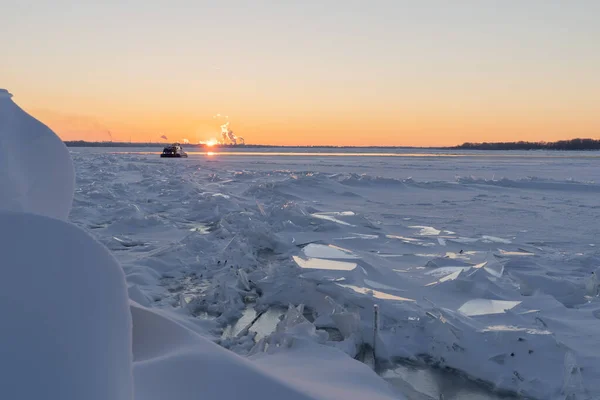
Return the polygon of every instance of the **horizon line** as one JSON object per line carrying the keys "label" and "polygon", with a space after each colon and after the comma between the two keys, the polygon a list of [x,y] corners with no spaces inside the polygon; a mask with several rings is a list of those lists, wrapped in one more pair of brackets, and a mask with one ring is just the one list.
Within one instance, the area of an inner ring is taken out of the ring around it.
{"label": "horizon line", "polygon": [[558,145],[565,144],[573,144],[577,142],[588,142],[600,146],[600,139],[584,138],[574,138],[570,139],[563,139],[551,142],[541,141],[520,141],[498,142],[462,142],[464,143],[448,146],[420,146],[398,145],[281,145],[259,144],[245,143],[241,144],[225,143],[217,143],[210,145],[203,143],[182,143],[179,141],[165,141],[159,142],[149,141],[89,141],[80,139],[76,140],[62,140],[67,145],[81,145],[88,144],[97,147],[104,145],[108,147],[129,147],[137,145],[144,146],[161,146],[174,143],[179,143],[186,146],[216,148],[222,147],[227,148],[262,147],[267,148],[348,148],[371,149],[376,148],[399,149],[477,149],[477,147],[502,146],[537,146],[541,148],[551,148]]}

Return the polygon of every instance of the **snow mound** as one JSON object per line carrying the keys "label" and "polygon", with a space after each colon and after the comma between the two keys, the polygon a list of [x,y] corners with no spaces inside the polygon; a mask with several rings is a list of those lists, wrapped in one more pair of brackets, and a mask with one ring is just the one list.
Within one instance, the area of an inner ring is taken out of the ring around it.
{"label": "snow mound", "polygon": [[68,149],[58,136],[45,125],[28,114],[12,101],[12,96],[6,89],[0,89],[0,160],[0,209],[14,211],[23,211],[65,220],[69,214],[73,200],[75,177],[73,165]]}
{"label": "snow mound", "polygon": [[350,359],[340,351],[315,344],[306,344],[303,349],[289,353],[283,352],[270,356],[264,355],[255,362],[226,350],[173,319],[166,313],[159,310],[146,308],[131,301],[131,310],[133,321],[133,352],[135,361],[134,368],[136,400],[160,400],[171,398],[179,400],[214,400],[246,398],[269,400],[274,399],[306,400],[313,399],[390,399],[395,398],[388,387],[368,367]]}
{"label": "snow mound", "polygon": [[71,224],[55,219],[32,214],[0,211],[0,253],[2,257],[2,278],[0,282],[0,314],[3,320],[0,335],[0,373],[2,380],[0,387],[0,399],[131,400],[133,395],[131,344],[131,317],[128,308],[127,289],[123,270],[107,249],[82,230]]}

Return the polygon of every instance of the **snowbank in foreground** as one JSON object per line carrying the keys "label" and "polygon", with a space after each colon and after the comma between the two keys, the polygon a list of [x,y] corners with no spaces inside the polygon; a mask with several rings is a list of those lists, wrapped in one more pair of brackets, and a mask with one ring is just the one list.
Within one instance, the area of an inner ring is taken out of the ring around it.
{"label": "snowbank in foreground", "polygon": [[3,318],[0,333],[0,399],[127,400],[132,398],[131,316],[129,311],[125,279],[122,269],[107,249],[82,230],[69,223],[46,217],[26,213],[0,212],[0,253],[2,257],[2,278],[0,282],[0,314]]}
{"label": "snowbank in foreground", "polygon": [[45,125],[28,114],[12,101],[12,95],[4,89],[0,89],[0,188],[0,209],[16,211],[23,211],[63,219],[68,217],[73,200],[75,177],[71,158],[67,148],[58,136]]}

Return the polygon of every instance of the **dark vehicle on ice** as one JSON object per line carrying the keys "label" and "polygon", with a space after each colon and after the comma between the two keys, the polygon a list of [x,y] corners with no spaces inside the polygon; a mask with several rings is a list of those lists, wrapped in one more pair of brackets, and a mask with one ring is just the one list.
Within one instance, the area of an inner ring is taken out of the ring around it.
{"label": "dark vehicle on ice", "polygon": [[164,147],[163,151],[160,156],[162,158],[179,158],[183,157],[187,158],[188,157],[187,153],[183,150],[182,146],[178,143],[174,143],[170,145],[165,147]]}

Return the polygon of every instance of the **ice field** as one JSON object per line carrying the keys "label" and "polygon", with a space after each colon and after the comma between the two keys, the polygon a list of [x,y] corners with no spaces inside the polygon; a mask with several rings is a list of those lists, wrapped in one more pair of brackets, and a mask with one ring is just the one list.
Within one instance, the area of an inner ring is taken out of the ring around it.
{"label": "ice field", "polygon": [[[600,397],[600,305],[596,275],[599,266],[598,237],[600,154],[593,152],[436,152],[405,150],[336,151],[278,150],[191,154],[189,159],[159,159],[158,149],[102,149],[70,148],[77,179],[70,221],[89,232],[112,252],[125,271],[130,298],[142,306],[170,316],[202,336],[284,377],[297,374],[313,352],[332,351],[333,368],[369,365],[388,383],[397,398],[494,399],[509,396],[540,399],[589,399]],[[374,305],[378,306],[378,324],[374,330]],[[308,385],[316,391],[322,381],[318,380]]]}

